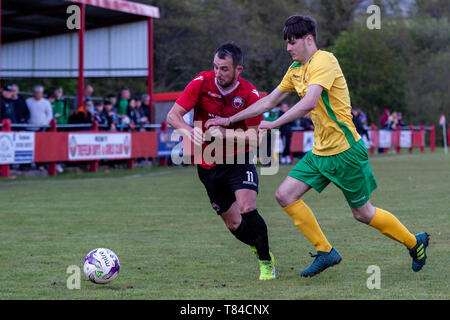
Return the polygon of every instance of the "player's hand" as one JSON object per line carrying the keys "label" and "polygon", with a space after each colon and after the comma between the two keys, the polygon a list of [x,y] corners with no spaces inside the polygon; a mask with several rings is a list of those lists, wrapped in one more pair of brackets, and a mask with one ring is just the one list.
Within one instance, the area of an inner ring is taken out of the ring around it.
{"label": "player's hand", "polygon": [[203,132],[201,128],[199,127],[194,127],[191,132],[191,136],[190,138],[194,143],[194,145],[199,146],[201,147],[203,143],[204,139]]}
{"label": "player's hand", "polygon": [[222,127],[218,126],[211,126],[208,130],[211,136],[215,138],[224,138],[226,133],[226,129]]}
{"label": "player's hand", "polygon": [[205,126],[208,130],[211,126],[220,126],[225,127],[230,125],[230,121],[229,118],[224,118],[217,116],[214,118],[212,118],[206,121]]}
{"label": "player's hand", "polygon": [[273,124],[273,122],[267,121],[261,121],[258,128],[260,130],[271,130],[276,128]]}

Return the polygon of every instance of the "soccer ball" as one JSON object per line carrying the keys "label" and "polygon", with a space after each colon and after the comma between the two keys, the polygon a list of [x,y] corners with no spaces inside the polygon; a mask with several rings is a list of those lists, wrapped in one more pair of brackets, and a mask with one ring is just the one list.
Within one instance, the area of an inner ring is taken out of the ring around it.
{"label": "soccer ball", "polygon": [[104,284],[109,282],[115,279],[118,275],[120,269],[120,265],[119,260],[116,254],[112,251],[106,248],[97,248],[88,253],[84,261],[83,271],[88,279],[93,282],[99,284]]}

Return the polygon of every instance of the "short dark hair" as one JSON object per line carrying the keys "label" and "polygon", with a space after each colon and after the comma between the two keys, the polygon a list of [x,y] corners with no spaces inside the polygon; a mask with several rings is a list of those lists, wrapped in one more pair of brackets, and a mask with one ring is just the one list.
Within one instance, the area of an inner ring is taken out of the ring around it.
{"label": "short dark hair", "polygon": [[295,15],[291,15],[293,16],[288,17],[285,22],[285,26],[283,30],[283,34],[284,40],[290,40],[303,38],[305,36],[311,34],[313,37],[316,44],[317,44],[316,37],[317,39],[317,30],[316,26],[317,24],[314,18],[307,16]]}
{"label": "short dark hair", "polygon": [[214,56],[217,54],[220,59],[224,59],[227,57],[231,56],[231,57],[233,61],[233,65],[235,68],[240,65],[241,66],[243,66],[243,54],[241,49],[236,43],[232,42],[227,42],[215,50]]}

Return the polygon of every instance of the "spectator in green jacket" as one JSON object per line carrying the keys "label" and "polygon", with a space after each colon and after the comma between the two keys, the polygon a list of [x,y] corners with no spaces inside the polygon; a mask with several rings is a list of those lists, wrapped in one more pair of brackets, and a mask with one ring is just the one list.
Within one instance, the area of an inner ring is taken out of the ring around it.
{"label": "spectator in green jacket", "polygon": [[57,122],[57,124],[67,124],[70,114],[70,109],[68,104],[66,100],[63,99],[63,89],[61,88],[56,88],[54,91],[53,95],[55,100],[52,103],[53,115]]}
{"label": "spectator in green jacket", "polygon": [[128,105],[129,99],[130,101],[131,95],[130,90],[127,88],[122,88],[121,90],[119,100],[118,98],[116,108],[118,116],[122,116],[127,114]]}

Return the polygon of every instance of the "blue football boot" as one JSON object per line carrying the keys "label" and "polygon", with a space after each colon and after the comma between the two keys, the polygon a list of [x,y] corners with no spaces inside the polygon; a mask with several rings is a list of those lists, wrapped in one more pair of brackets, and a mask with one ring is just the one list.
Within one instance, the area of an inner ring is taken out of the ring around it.
{"label": "blue football boot", "polygon": [[317,255],[310,253],[311,257],[315,257],[315,259],[310,267],[300,272],[301,277],[311,277],[323,271],[329,267],[333,266],[341,262],[342,258],[338,251],[333,248],[330,252],[317,251]]}
{"label": "blue football boot", "polygon": [[426,249],[428,245],[429,241],[430,235],[424,232],[415,235],[416,239],[417,239],[417,243],[413,248],[409,250],[409,253],[413,260],[412,263],[412,269],[415,273],[416,272],[420,271],[424,265],[425,265],[427,256],[426,253]]}

